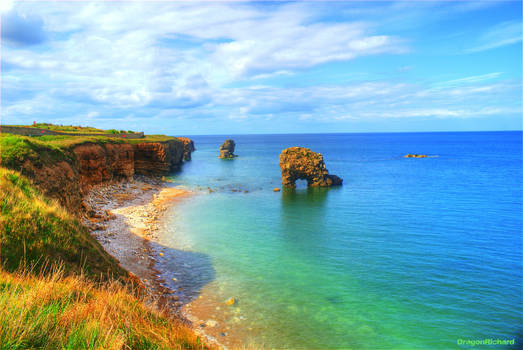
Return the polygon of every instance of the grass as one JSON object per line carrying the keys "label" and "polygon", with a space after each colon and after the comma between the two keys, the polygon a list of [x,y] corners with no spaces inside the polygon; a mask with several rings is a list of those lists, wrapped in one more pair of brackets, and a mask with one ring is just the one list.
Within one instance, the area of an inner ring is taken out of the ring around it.
{"label": "grass", "polygon": [[119,267],[115,259],[105,252],[101,246],[78,221],[57,203],[44,197],[34,186],[31,181],[24,177],[20,173],[0,167],[0,191],[2,195],[0,202],[0,261],[4,268],[10,271],[16,270],[22,266],[33,266],[37,272],[49,261],[56,263],[64,263],[67,272],[78,273],[82,272],[99,279],[122,276],[126,275],[125,271]]}
{"label": "grass", "polygon": [[52,123],[35,123],[37,124],[25,125],[8,125],[8,126],[31,127],[63,132],[80,133],[105,133],[105,130],[92,127],[73,126],[73,125],[68,126],[51,124]]}
{"label": "grass", "polygon": [[0,262],[0,349],[203,349],[207,349],[189,328],[148,303],[133,290],[127,278],[127,272],[120,268],[116,260],[106,253],[100,245],[77,220],[55,202],[44,197],[29,180],[17,172],[0,167]]}
{"label": "grass", "polygon": [[93,283],[82,276],[65,276],[59,268],[37,276],[24,272],[9,273],[0,269],[0,349],[129,349],[208,349],[187,327],[169,316],[146,305],[143,300],[136,297],[120,284],[115,282],[102,284]]}

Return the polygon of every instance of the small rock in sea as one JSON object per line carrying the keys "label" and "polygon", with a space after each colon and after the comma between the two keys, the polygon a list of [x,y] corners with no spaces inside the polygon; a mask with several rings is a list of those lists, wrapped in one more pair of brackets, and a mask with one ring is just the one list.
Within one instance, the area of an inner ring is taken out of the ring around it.
{"label": "small rock in sea", "polygon": [[177,278],[173,277],[172,280],[176,282],[177,280]]}
{"label": "small rock in sea", "polygon": [[273,191],[275,192],[279,192],[280,190],[280,188],[274,188]]}
{"label": "small rock in sea", "polygon": [[249,191],[248,190],[244,190],[244,193],[248,193]]}
{"label": "small rock in sea", "polygon": [[164,253],[159,253],[160,256],[164,256]]}
{"label": "small rock in sea", "polygon": [[229,298],[226,302],[225,300],[225,303],[226,305],[231,306],[235,304],[236,304],[237,301],[236,300],[234,297]]}
{"label": "small rock in sea", "polygon": [[426,158],[427,156],[428,155],[418,154],[408,154],[403,157],[408,158]]}

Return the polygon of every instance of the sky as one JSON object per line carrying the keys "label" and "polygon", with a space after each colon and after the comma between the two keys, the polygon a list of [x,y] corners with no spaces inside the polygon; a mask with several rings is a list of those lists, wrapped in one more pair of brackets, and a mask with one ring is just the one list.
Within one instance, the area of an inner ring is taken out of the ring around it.
{"label": "sky", "polygon": [[458,131],[495,130],[522,130],[522,1],[385,1],[371,2],[341,1],[188,2],[180,1],[90,1],[58,2],[1,0],[1,123],[6,124],[28,124],[34,121],[70,125],[83,125],[177,135],[283,133]]}

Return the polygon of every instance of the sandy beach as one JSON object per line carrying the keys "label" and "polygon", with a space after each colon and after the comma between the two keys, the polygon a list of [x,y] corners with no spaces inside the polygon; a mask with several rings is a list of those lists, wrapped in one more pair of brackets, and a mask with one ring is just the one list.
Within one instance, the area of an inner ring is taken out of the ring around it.
{"label": "sandy beach", "polygon": [[91,232],[109,253],[119,260],[121,266],[136,276],[144,285],[156,303],[170,307],[177,314],[181,305],[175,291],[166,288],[164,281],[159,276],[160,272],[154,267],[158,257],[155,252],[162,249],[155,242],[156,238],[161,227],[161,220],[166,210],[178,200],[186,196],[190,195],[190,191],[175,187],[162,180],[136,176],[132,181],[115,183],[92,188],[90,192],[84,199],[87,214],[83,221],[90,228]]}

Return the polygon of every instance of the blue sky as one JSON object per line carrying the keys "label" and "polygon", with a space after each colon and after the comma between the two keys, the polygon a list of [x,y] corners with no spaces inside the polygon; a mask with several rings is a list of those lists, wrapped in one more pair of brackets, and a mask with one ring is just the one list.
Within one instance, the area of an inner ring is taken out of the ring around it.
{"label": "blue sky", "polygon": [[521,129],[522,89],[521,1],[437,1],[321,2],[313,1],[291,2],[159,2],[137,1],[111,2],[49,2],[39,1],[5,2],[0,5],[2,27],[1,50],[2,124],[23,124],[35,121],[135,130],[176,135],[264,133],[365,132],[508,130]]}

